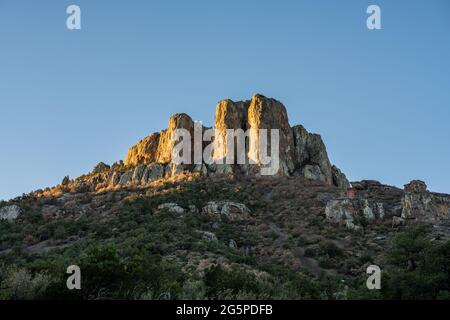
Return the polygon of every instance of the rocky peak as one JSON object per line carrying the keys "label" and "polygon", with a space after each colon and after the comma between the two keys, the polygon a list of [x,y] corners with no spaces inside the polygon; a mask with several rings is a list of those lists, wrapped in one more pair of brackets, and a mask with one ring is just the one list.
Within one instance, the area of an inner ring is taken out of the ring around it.
{"label": "rocky peak", "polygon": [[155,163],[170,163],[171,159],[172,150],[175,144],[174,135],[174,131],[177,129],[185,129],[192,133],[194,128],[194,124],[190,116],[184,113],[178,113],[169,118],[168,129],[150,135],[146,137],[129,149],[124,162],[125,166],[133,167],[144,164]]}
{"label": "rocky peak", "polygon": [[427,191],[427,187],[426,183],[420,180],[414,180],[404,186],[404,188],[405,192],[418,193],[423,193]]}
{"label": "rocky peak", "polygon": [[427,185],[422,180],[414,180],[405,185],[404,191],[405,191],[402,201],[402,218],[418,222],[437,223],[443,221],[450,221],[450,196],[441,194],[435,194],[427,191]]}
{"label": "rocky peak", "polygon": [[[261,162],[261,156],[259,146],[260,141],[259,130],[264,129],[270,130],[275,129],[279,129],[279,160],[280,168],[278,174],[287,176],[294,172],[295,166],[294,142],[292,129],[289,124],[287,112],[283,104],[275,99],[267,98],[259,94],[252,98],[248,112],[247,128],[255,130],[251,134],[248,154],[250,158],[259,163]],[[270,151],[271,148],[271,138],[267,137],[267,144]]]}
{"label": "rocky peak", "polygon": [[[228,99],[220,101],[217,105],[214,121],[215,136],[213,140],[213,156],[215,160],[230,157],[235,159],[234,165],[223,165],[220,170],[218,165],[183,166],[180,170],[179,166],[170,168],[167,172],[175,174],[183,170],[192,170],[207,174],[228,173],[239,172],[245,174],[259,174],[258,170],[261,166],[260,133],[260,129],[267,129],[267,140],[268,150],[272,150],[270,129],[279,129],[279,169],[276,175],[283,176],[299,175],[309,179],[320,181],[328,185],[334,185],[344,189],[349,187],[348,181],[343,173],[330,163],[325,145],[320,135],[310,133],[301,125],[290,127],[288,116],[285,106],[277,100],[257,94],[250,100],[234,102]],[[130,148],[125,159],[125,166],[132,167],[153,163],[170,164],[172,151],[176,143],[173,134],[176,129],[182,128],[188,130],[194,138],[194,124],[191,118],[186,114],[180,113],[170,117],[168,129],[153,134],[143,139],[134,146]],[[240,129],[248,134],[245,141],[246,155],[245,164],[237,164],[237,154],[238,138],[234,137],[234,150],[228,150],[227,142],[227,129]],[[248,159],[252,160],[256,165],[252,167],[248,164]],[[269,156],[265,151],[264,156]]]}
{"label": "rocky peak", "polygon": [[92,173],[96,174],[97,173],[101,173],[106,171],[110,169],[110,166],[102,162],[100,162],[93,168]]}

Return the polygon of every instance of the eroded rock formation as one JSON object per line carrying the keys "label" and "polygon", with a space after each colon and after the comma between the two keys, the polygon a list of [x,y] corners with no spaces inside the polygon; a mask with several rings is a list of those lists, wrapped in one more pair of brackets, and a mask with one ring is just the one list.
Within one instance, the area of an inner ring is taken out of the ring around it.
{"label": "eroded rock formation", "polygon": [[169,119],[168,129],[162,131],[157,133],[154,133],[138,142],[137,144],[129,149],[124,162],[126,166],[130,166],[132,167],[152,163],[170,163],[171,161],[172,151],[176,142],[174,138],[174,131],[177,129],[186,129],[193,135],[194,124],[191,118],[187,114],[181,113],[177,113]]}
{"label": "eroded rock formation", "polygon": [[16,205],[11,205],[9,206],[5,206],[1,208],[0,209],[0,220],[13,221],[17,219],[21,213],[22,211],[20,207]]}
{"label": "eroded rock formation", "polygon": [[[416,222],[438,224],[450,222],[450,196],[429,192],[425,183],[419,180],[413,180],[402,189],[384,185],[374,180],[364,180],[350,184],[344,173],[330,162],[325,145],[320,135],[308,132],[302,125],[290,126],[286,109],[281,102],[256,94],[251,100],[234,102],[230,100],[222,100],[217,104],[214,121],[214,134],[212,140],[203,141],[202,136],[208,129],[196,123],[187,115],[182,113],[176,114],[169,119],[168,128],[160,132],[151,134],[129,149],[124,162],[120,161],[110,166],[100,162],[88,175],[71,183],[68,177],[62,187],[75,192],[88,192],[110,187],[130,187],[148,184],[160,179],[172,177],[187,172],[194,172],[204,176],[228,175],[233,176],[258,176],[262,165],[261,156],[268,156],[267,150],[260,150],[260,143],[259,129],[279,129],[279,170],[273,175],[300,177],[316,181],[324,187],[337,193],[324,201],[324,213],[329,220],[343,224],[352,229],[358,230],[368,223],[386,222],[394,227]],[[245,217],[249,210],[235,203],[221,202],[211,202],[201,209],[201,213],[216,216],[226,216],[232,219]],[[175,129],[185,129],[193,139],[189,142],[191,147],[188,155],[189,163],[173,164],[172,154],[179,139],[174,135]],[[193,151],[199,148],[203,152],[210,147],[213,164],[194,158]],[[11,209],[2,212],[4,220],[13,217],[18,212]],[[171,211],[182,211],[168,203],[164,209]],[[238,158],[238,146],[245,149],[243,158]],[[272,150],[270,135],[267,139],[268,149]],[[200,129],[200,146],[196,140],[197,136]],[[232,162],[223,163],[228,158],[233,158]],[[232,147],[228,145],[229,139],[233,139]],[[241,137],[236,136],[236,129],[241,133]],[[227,130],[232,130],[231,136]]]}
{"label": "eroded rock formation", "polygon": [[422,222],[436,223],[441,221],[450,220],[450,198],[446,195],[428,192],[426,184],[423,181],[415,180],[404,186],[405,193],[402,202],[402,212],[401,217],[406,220]]}
{"label": "eroded rock formation", "polygon": [[[151,135],[143,139],[130,149],[125,159],[125,167],[136,167],[156,163],[165,165],[165,177],[170,176],[186,171],[193,171],[209,175],[239,173],[249,175],[258,174],[263,162],[261,157],[269,155],[267,150],[260,150],[260,129],[267,129],[268,134],[267,141],[268,150],[272,150],[270,129],[279,129],[279,169],[275,174],[280,176],[300,175],[306,178],[320,181],[328,185],[333,185],[346,190],[349,186],[349,182],[341,171],[330,163],[325,145],[320,135],[310,133],[301,125],[290,127],[286,109],[282,103],[276,100],[257,94],[251,100],[235,102],[228,100],[221,101],[217,104],[214,123],[214,138],[212,142],[213,149],[212,154],[214,160],[223,160],[213,164],[177,165],[171,164],[171,155],[176,142],[174,136],[175,129],[186,129],[194,138],[194,124],[191,118],[185,114],[176,114],[170,118],[168,129]],[[228,136],[228,129],[238,130],[248,135],[242,141],[235,136]],[[118,183],[125,183],[143,180],[126,174],[124,179],[120,179]],[[238,156],[237,149],[240,144],[245,146],[244,162]],[[233,150],[228,150],[228,139],[233,139]],[[234,159],[233,164],[223,164],[227,158]],[[113,177],[113,183],[117,183],[117,177]],[[194,141],[192,141],[192,152],[194,152]],[[191,164],[195,160],[191,154]],[[206,145],[202,143],[202,151]]]}
{"label": "eroded rock formation", "polygon": [[325,214],[329,220],[346,225],[349,229],[360,229],[363,224],[372,221],[377,221],[382,222],[386,220],[391,223],[392,227],[397,227],[407,223],[417,223],[446,224],[450,223],[450,195],[444,194],[432,193],[428,191],[425,182],[418,180],[414,180],[404,186],[403,190],[393,187],[384,185],[377,181],[368,180],[357,182],[352,182],[352,187],[348,189],[345,196],[337,199],[331,199],[326,203]]}

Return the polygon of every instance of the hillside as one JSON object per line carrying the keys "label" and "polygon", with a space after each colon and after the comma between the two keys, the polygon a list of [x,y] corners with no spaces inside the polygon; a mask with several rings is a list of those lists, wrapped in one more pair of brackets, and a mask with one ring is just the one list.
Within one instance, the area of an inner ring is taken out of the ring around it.
{"label": "hillside", "polygon": [[[204,163],[174,164],[172,160],[175,144],[174,131],[182,127],[194,135],[195,124],[187,114],[175,114],[169,121],[168,129],[150,135],[131,147],[124,160],[109,166],[101,162],[89,173],[73,180],[66,176],[60,185],[31,193],[0,204],[0,299],[48,299],[52,298],[117,299],[344,299],[360,298],[381,299],[433,299],[450,297],[450,195],[429,192],[423,181],[414,180],[401,189],[374,181],[349,182],[344,173],[330,163],[321,135],[310,133],[300,125],[290,127],[286,109],[280,102],[256,94],[251,100],[238,102],[227,100],[219,102],[216,109],[214,129],[225,141],[212,140],[212,158],[221,160],[236,150],[228,148],[226,129],[279,129],[279,166],[274,175],[262,175],[261,149],[251,141],[260,139],[251,132],[248,138],[248,155],[256,159],[255,164],[210,164]],[[371,291],[366,288],[366,267],[374,263],[383,269],[383,289]],[[79,265],[82,271],[82,290],[69,291],[66,287],[68,265]],[[203,140],[199,148],[203,152],[207,147]]]}

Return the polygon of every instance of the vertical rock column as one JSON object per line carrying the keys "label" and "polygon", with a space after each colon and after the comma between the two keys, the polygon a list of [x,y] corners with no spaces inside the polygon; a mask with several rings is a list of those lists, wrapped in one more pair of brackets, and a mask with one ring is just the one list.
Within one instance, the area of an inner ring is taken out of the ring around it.
{"label": "vertical rock column", "polygon": [[248,113],[247,128],[252,130],[250,135],[249,158],[260,164],[261,162],[260,137],[259,133],[260,129],[267,129],[268,133],[267,141],[268,149],[265,153],[270,153],[271,146],[270,129],[279,129],[279,169],[277,175],[283,175],[288,176],[295,169],[294,154],[294,149],[293,134],[289,125],[287,113],[283,104],[276,100],[267,98],[261,95],[256,95],[252,98]]}

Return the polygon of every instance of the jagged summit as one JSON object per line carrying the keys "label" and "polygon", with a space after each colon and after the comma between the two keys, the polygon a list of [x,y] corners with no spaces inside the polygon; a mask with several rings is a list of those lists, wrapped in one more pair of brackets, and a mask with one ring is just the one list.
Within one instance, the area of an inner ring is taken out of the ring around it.
{"label": "jagged summit", "polygon": [[[177,129],[183,129],[192,136],[197,135],[199,130],[201,136],[210,129],[196,123],[186,113],[178,113],[170,117],[167,129],[152,134],[144,138],[128,150],[125,161],[119,161],[110,166],[101,162],[95,166],[91,172],[74,180],[65,177],[62,183],[54,188],[36,191],[29,195],[32,199],[58,197],[62,198],[89,193],[101,193],[110,191],[135,192],[142,190],[152,189],[157,185],[172,181],[178,183],[198,177],[202,181],[212,182],[223,179],[237,183],[247,183],[244,181],[259,181],[255,184],[285,184],[305,192],[317,192],[318,201],[322,203],[324,216],[328,219],[354,229],[361,228],[360,220],[392,221],[392,225],[400,225],[409,221],[441,224],[450,222],[450,195],[429,192],[424,181],[414,180],[405,186],[404,190],[384,185],[377,181],[368,180],[350,183],[339,169],[330,163],[325,145],[320,135],[308,132],[302,125],[290,126],[286,109],[282,103],[276,100],[257,94],[251,100],[243,101],[221,100],[216,106],[214,122],[214,138],[207,143],[201,137],[199,146],[195,141],[190,141],[192,151],[198,146],[202,152],[210,148],[212,158],[221,160],[236,152],[237,137],[227,135],[227,129],[247,131],[248,135],[244,140],[246,156],[255,160],[254,163],[231,162],[231,164],[207,163],[201,160],[197,163],[189,164],[177,164],[172,161],[173,151],[177,148],[179,141],[174,134]],[[254,179],[261,176],[261,153],[265,150],[260,150],[257,131],[262,129],[278,129],[279,139],[279,162],[278,171],[266,179]],[[16,217],[19,213],[16,207],[9,206],[2,213],[4,217]],[[227,143],[229,138],[236,139],[233,146]],[[195,158],[192,154],[187,155]]]}
{"label": "jagged summit", "polygon": [[[278,173],[266,178],[258,176],[258,164],[251,166],[240,164],[219,165],[215,164],[177,165],[172,163],[172,153],[177,147],[173,134],[178,127],[190,132],[209,131],[196,123],[186,114],[177,114],[171,117],[167,129],[148,136],[130,149],[125,160],[110,165],[100,162],[87,174],[72,180],[66,175],[60,185],[31,193],[0,204],[0,265],[10,272],[0,272],[0,296],[7,294],[16,300],[16,292],[27,292],[36,280],[48,279],[48,289],[37,288],[38,297],[68,297],[66,273],[68,263],[80,266],[85,280],[81,294],[88,299],[110,299],[128,297],[161,297],[171,287],[180,298],[218,298],[202,294],[212,278],[216,278],[218,266],[222,265],[239,279],[260,280],[265,287],[277,298],[311,297],[302,291],[298,294],[290,289],[298,287],[299,280],[310,288],[328,288],[334,282],[341,286],[334,292],[350,289],[360,293],[361,274],[365,276],[368,264],[383,262],[382,270],[389,270],[395,266],[383,263],[390,260],[389,252],[407,252],[404,261],[412,255],[405,248],[405,238],[416,253],[418,243],[425,251],[440,254],[427,257],[426,261],[438,261],[438,272],[445,276],[449,246],[444,241],[450,238],[450,195],[429,192],[424,181],[413,180],[401,189],[370,180],[349,183],[338,169],[330,164],[324,143],[319,135],[310,133],[301,125],[290,127],[285,107],[280,102],[257,95],[250,101],[223,100],[217,104],[214,125],[219,137],[227,139],[226,129],[273,128],[280,130],[280,164]],[[220,159],[235,151],[219,139],[199,149],[211,148],[214,159]],[[88,279],[110,279],[114,283],[107,291]],[[17,283],[17,279],[26,279],[18,284],[27,290],[8,291],[10,284]],[[249,148],[249,156],[259,160],[261,149]],[[402,233],[413,224],[425,224],[431,227],[412,228],[413,233]],[[156,296],[153,290],[155,277],[162,284]],[[118,264],[121,274],[109,268]],[[133,281],[125,286],[116,280]],[[398,242],[401,250],[391,247]],[[27,270],[38,270],[37,276]],[[418,230],[424,235],[417,239]],[[126,288],[115,293],[116,288]],[[224,279],[232,279],[227,273]]]}
{"label": "jagged summit", "polygon": [[[214,159],[223,159],[236,150],[227,150],[227,129],[250,131],[246,152],[248,157],[260,164],[259,136],[257,132],[261,129],[279,129],[279,169],[276,174],[280,176],[302,176],[309,179],[321,181],[329,185],[333,185],[343,188],[349,187],[348,181],[343,173],[336,167],[331,165],[325,146],[320,135],[309,133],[302,125],[290,126],[286,109],[282,103],[274,99],[266,97],[260,94],[255,94],[251,100],[239,101],[235,102],[227,98],[217,103],[214,120],[215,137],[212,142]],[[154,133],[143,139],[129,149],[124,162],[127,167],[134,167],[152,164],[162,164],[168,166],[168,170],[176,174],[181,171],[196,171],[211,175],[222,173],[258,174],[258,170],[248,165],[209,165],[204,163],[193,166],[171,166],[171,154],[176,142],[174,138],[174,130],[179,129],[185,129],[193,134],[194,128],[194,122],[187,114],[181,113],[172,116],[169,120],[168,128],[160,132]],[[236,147],[237,141],[233,141]]]}

